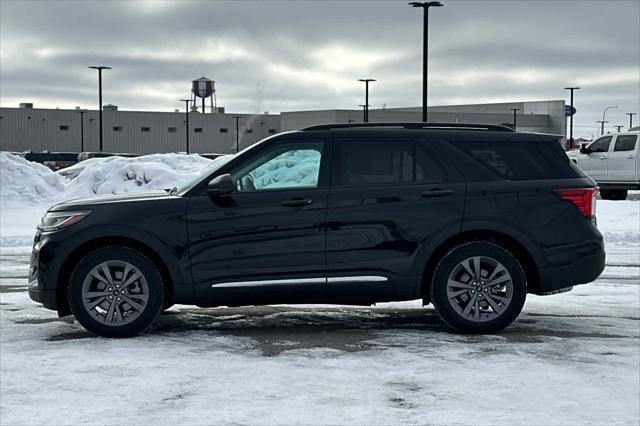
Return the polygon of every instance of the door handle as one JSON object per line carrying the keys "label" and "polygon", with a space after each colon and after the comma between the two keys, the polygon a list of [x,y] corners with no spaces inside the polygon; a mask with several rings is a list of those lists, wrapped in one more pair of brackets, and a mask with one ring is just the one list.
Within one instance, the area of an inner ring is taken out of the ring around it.
{"label": "door handle", "polygon": [[632,159],[635,157],[633,155],[629,155],[628,157],[627,155],[627,159]]}
{"label": "door handle", "polygon": [[421,193],[422,197],[429,198],[436,198],[448,196],[453,195],[454,191],[450,189],[433,189]]}
{"label": "door handle", "polygon": [[606,159],[606,157],[602,156],[598,158],[602,160]]}
{"label": "door handle", "polygon": [[282,200],[281,205],[285,207],[300,207],[309,205],[313,203],[313,200],[309,199],[292,199],[290,200],[283,201]]}

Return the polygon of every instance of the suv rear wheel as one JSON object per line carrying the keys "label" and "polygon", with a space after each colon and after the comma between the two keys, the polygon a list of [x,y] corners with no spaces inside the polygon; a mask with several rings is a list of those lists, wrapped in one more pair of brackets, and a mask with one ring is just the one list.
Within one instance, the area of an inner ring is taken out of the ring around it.
{"label": "suv rear wheel", "polygon": [[526,299],[526,279],[520,263],[510,252],[499,246],[487,241],[465,243],[453,248],[442,258],[436,268],[432,288],[432,300],[440,316],[449,326],[466,333],[492,333],[503,329],[513,322],[520,313]]}
{"label": "suv rear wheel", "polygon": [[73,271],[70,279],[69,300],[72,311],[80,324],[94,334],[106,337],[130,337],[149,329],[160,313],[163,305],[163,287],[161,275],[154,263],[143,254],[130,248],[113,246],[99,249],[90,253],[79,262]]}

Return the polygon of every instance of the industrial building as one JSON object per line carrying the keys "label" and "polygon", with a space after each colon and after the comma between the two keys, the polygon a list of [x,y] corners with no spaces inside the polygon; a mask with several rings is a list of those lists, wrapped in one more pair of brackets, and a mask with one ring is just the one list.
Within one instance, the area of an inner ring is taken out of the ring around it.
{"label": "industrial building", "polygon": [[[362,110],[338,110],[292,111],[275,114],[227,114],[222,108],[214,107],[207,114],[196,111],[189,112],[189,152],[208,153],[234,153],[266,137],[281,131],[293,130],[316,124],[362,122]],[[21,104],[20,108],[0,108],[0,151],[99,151],[98,111],[76,109],[66,110],[33,108],[32,104]],[[160,112],[122,111],[112,105],[105,105],[103,109],[103,151],[143,154],[186,151],[186,112]],[[515,112],[517,130],[566,135],[565,103],[561,100],[429,107],[429,121],[512,125]],[[421,109],[417,107],[403,108],[369,109],[369,122],[421,122]]]}

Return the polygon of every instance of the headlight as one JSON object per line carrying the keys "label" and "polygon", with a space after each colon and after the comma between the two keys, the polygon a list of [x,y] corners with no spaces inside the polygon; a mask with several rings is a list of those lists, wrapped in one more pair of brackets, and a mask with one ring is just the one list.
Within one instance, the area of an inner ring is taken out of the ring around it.
{"label": "headlight", "polygon": [[86,217],[92,211],[89,210],[85,211],[69,211],[47,212],[40,222],[38,228],[44,232],[56,231],[70,226]]}

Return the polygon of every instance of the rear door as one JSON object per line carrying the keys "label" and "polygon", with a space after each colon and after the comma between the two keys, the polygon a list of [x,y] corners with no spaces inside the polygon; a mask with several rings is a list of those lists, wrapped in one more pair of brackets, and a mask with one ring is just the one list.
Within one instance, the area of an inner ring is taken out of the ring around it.
{"label": "rear door", "polygon": [[639,145],[638,140],[638,135],[616,135],[613,145],[612,150],[609,154],[608,163],[608,180],[619,182],[630,182],[636,180],[636,164],[638,156]]}
{"label": "rear door", "polygon": [[580,154],[578,165],[588,176],[597,181],[606,180],[608,167],[607,162],[609,155],[609,150],[613,136],[605,136],[598,139],[588,146],[590,152],[587,154]]}
{"label": "rear door", "polygon": [[459,173],[444,167],[429,143],[421,143],[413,139],[391,138],[370,138],[372,139],[336,140],[332,184],[328,200],[327,221],[327,265],[329,297],[345,300],[355,300],[368,297],[377,300],[412,297],[420,278],[407,277],[420,245],[447,226],[459,227],[462,219],[466,184]]}

